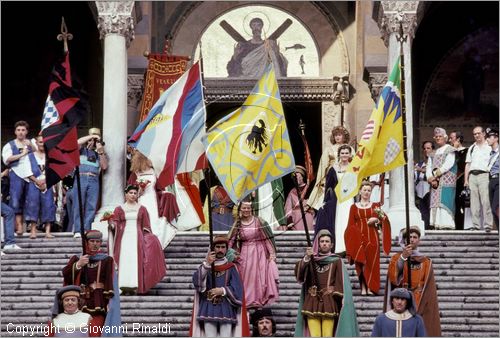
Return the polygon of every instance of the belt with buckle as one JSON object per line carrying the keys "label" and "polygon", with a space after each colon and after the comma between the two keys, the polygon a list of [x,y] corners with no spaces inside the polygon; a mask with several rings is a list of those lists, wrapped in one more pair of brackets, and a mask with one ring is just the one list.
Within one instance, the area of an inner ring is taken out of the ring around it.
{"label": "belt with buckle", "polygon": [[223,206],[215,208],[214,207],[214,211],[218,214],[221,214],[222,215],[232,211],[232,209],[228,207],[224,207]]}
{"label": "belt with buckle", "polygon": [[472,170],[471,169],[470,174],[474,175],[478,175],[483,174],[488,172],[481,170]]}
{"label": "belt with buckle", "polygon": [[93,290],[98,289],[102,289],[104,288],[104,284],[100,282],[94,282],[89,285]]}
{"label": "belt with buckle", "polygon": [[87,173],[80,173],[80,175],[89,176],[93,177],[97,176],[97,174],[89,172],[85,172]]}
{"label": "belt with buckle", "polygon": [[499,176],[498,172],[497,174],[496,174],[491,175],[490,173],[489,178],[492,179],[497,179]]}

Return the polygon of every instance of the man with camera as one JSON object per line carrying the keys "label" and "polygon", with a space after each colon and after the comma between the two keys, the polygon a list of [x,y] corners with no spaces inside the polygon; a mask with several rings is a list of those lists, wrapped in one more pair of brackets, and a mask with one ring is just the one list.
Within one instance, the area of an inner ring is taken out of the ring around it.
{"label": "man with camera", "polygon": [[[78,139],[78,143],[80,147],[80,164],[79,169],[80,173],[81,195],[83,210],[83,222],[84,230],[90,230],[93,220],[95,216],[100,189],[99,188],[99,175],[101,170],[106,170],[108,165],[106,154],[104,148],[104,143],[101,139],[101,132],[99,128],[91,128],[88,135]],[[80,217],[80,212],[78,200],[78,189],[75,183],[72,189],[74,236],[76,238],[80,237],[81,222]]]}

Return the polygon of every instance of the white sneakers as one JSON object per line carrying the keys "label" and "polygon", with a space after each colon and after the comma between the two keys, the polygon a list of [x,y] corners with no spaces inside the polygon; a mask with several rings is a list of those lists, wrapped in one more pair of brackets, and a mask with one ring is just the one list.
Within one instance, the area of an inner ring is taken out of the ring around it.
{"label": "white sneakers", "polygon": [[23,249],[20,247],[16,244],[7,244],[9,245],[5,245],[3,249],[6,250],[14,250]]}
{"label": "white sneakers", "polygon": [[81,233],[78,232],[74,234],[73,238],[81,238]]}

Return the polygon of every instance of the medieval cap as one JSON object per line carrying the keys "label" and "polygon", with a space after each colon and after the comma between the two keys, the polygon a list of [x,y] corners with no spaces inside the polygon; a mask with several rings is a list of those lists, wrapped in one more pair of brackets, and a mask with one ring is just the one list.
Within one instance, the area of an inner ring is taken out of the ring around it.
{"label": "medieval cap", "polygon": [[73,285],[68,285],[57,290],[56,294],[58,299],[62,300],[63,299],[69,296],[71,296],[80,297],[81,289],[79,286]]}
{"label": "medieval cap", "polygon": [[301,174],[304,178],[307,176],[307,172],[305,167],[298,165],[296,165],[295,172],[297,172]]}
{"label": "medieval cap", "polygon": [[[410,233],[413,232],[414,232],[418,233],[419,239],[421,236],[421,231],[419,227],[414,225],[412,226],[410,226]],[[406,237],[406,228],[404,228],[401,230],[401,234],[403,238]]]}
{"label": "medieval cap", "polygon": [[124,192],[126,193],[130,191],[130,190],[134,190],[138,191],[139,189],[139,187],[137,185],[133,184],[128,184],[125,189]]}
{"label": "medieval cap", "polygon": [[227,236],[223,235],[219,235],[214,237],[213,242],[214,246],[216,244],[221,244],[223,243],[228,244],[229,240]]}
{"label": "medieval cap", "polygon": [[329,236],[332,240],[333,238],[333,236],[330,231],[326,229],[323,229],[321,230],[317,233],[316,238],[318,238],[318,239],[324,236]]}
{"label": "medieval cap", "polygon": [[93,239],[102,240],[103,236],[102,232],[98,230],[92,229],[94,230],[89,230],[85,233],[87,240]]}
{"label": "medieval cap", "polygon": [[390,297],[393,298],[399,298],[404,299],[411,300],[411,295],[410,293],[407,289],[403,288],[396,288],[390,293]]}
{"label": "medieval cap", "polygon": [[271,308],[265,308],[267,307],[256,310],[251,316],[251,323],[256,324],[260,319],[265,318],[269,318],[269,319],[273,318],[273,314]]}

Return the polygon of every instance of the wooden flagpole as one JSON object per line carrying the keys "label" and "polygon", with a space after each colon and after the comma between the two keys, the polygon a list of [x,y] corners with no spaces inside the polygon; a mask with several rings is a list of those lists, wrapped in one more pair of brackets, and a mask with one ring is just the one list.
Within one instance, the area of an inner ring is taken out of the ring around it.
{"label": "wooden flagpole", "polygon": [[[400,73],[401,99],[403,143],[403,150],[405,162],[404,166],[405,206],[406,237],[407,235],[406,244],[409,245],[410,243],[410,235],[409,231],[410,227],[409,201],[408,170],[408,158],[407,151],[408,147],[407,143],[406,120],[405,86],[405,69],[404,58],[403,43],[407,41],[407,36],[404,36],[402,21],[400,21],[399,34],[397,38],[400,44],[400,54],[401,66]],[[408,289],[411,290],[411,255],[407,260],[407,267],[408,271],[407,275]]]}
{"label": "wooden flagpole", "polygon": [[[211,198],[211,176],[210,163],[208,163],[208,168],[204,169],[205,181],[208,187],[207,199],[208,209],[209,231],[209,241],[210,251],[214,251],[213,234],[213,225],[211,207],[212,203]],[[200,80],[203,89],[204,86],[203,81],[204,73],[202,51],[202,44],[200,39],[199,45],[200,49],[200,61],[199,59],[200,65]],[[215,273],[215,266],[214,261],[211,265],[211,277],[212,287],[215,287],[216,280]],[[204,96],[204,90],[203,93]]]}

